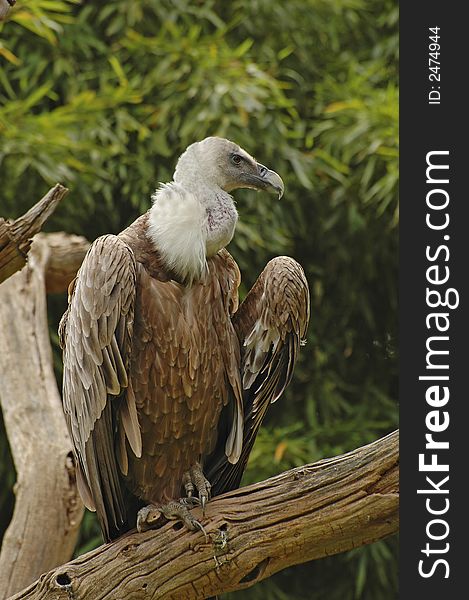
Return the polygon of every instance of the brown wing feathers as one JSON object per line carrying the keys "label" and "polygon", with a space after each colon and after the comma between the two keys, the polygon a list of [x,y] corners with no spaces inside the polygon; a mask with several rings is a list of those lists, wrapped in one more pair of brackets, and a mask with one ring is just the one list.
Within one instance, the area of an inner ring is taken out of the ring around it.
{"label": "brown wing feathers", "polygon": [[[232,466],[221,452],[221,443],[207,461],[207,475],[212,484],[213,494],[219,494],[238,487],[258,431],[270,403],[275,402],[284,391],[291,379],[299,348],[305,337],[309,319],[309,293],[308,286],[302,267],[290,257],[279,257],[269,262],[233,318],[233,323],[242,347],[241,371],[243,390],[244,422],[243,448],[239,461]],[[221,439],[227,434],[226,425],[222,418],[218,432]]]}
{"label": "brown wing feathers", "polygon": [[141,454],[141,441],[134,399],[127,375],[130,357],[130,342],[133,324],[136,270],[134,257],[129,247],[116,236],[108,235],[100,238],[92,245],[81,267],[71,293],[70,303],[60,327],[61,339],[64,355],[63,404],[78,461],[79,488],[89,508],[96,509],[104,532],[109,539],[111,529],[118,529],[125,520],[126,514],[123,487],[116,461],[115,432],[119,431],[120,444],[117,454],[122,468],[127,464],[125,437],[136,455]]}

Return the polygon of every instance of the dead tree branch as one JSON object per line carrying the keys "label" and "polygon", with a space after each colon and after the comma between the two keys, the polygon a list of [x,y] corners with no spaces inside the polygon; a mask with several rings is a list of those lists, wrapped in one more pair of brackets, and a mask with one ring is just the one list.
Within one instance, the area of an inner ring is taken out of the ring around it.
{"label": "dead tree branch", "polygon": [[28,253],[30,249],[32,237],[41,230],[43,224],[54,210],[62,198],[65,197],[69,190],[61,185],[57,183],[45,196],[24,215],[12,222],[8,222],[0,216],[0,284],[17,271],[23,268],[26,263]]}
{"label": "dead tree branch", "polygon": [[196,517],[202,520],[208,535],[188,532],[177,524],[167,524],[157,531],[126,535],[44,575],[26,590],[14,596],[14,600],[115,600],[123,598],[137,600],[199,599],[219,593],[246,588],[286,567],[348,550],[377,540],[398,531],[398,431],[382,439],[344,455],[295,469],[263,482],[240,489],[215,499],[209,503],[206,518],[195,510]]}
{"label": "dead tree branch", "polygon": [[[70,263],[65,266],[63,256],[69,239],[63,234],[36,236],[30,252],[27,267],[0,284],[0,330],[1,334],[0,355],[0,399],[6,429],[17,473],[15,511],[4,537],[0,557],[0,598],[5,598],[23,588],[44,572],[70,559],[74,549],[83,511],[83,507],[77,493],[74,469],[71,457],[71,442],[68,436],[59,393],[53,369],[46,308],[46,272],[54,283],[54,289],[65,289],[79,264],[76,252],[69,252]],[[31,220],[26,216],[14,222],[30,223],[29,227],[19,228],[26,234],[17,238],[23,243],[65,192],[56,186],[56,192],[49,198],[46,209]],[[82,260],[88,244],[85,240],[74,238],[73,242],[80,246]],[[54,267],[48,273],[48,265]]]}
{"label": "dead tree branch", "polygon": [[34,240],[33,245],[36,243],[36,240],[45,241],[49,250],[49,254],[47,263],[45,267],[45,281],[47,293],[58,293],[67,291],[68,286],[76,274],[91,243],[85,237],[59,232],[56,233],[38,234]]}

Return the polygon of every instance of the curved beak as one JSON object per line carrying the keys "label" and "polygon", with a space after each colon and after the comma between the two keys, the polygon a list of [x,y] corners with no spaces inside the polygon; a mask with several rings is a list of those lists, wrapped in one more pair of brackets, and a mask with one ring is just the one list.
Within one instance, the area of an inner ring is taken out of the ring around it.
{"label": "curved beak", "polygon": [[260,163],[256,163],[256,173],[246,172],[242,173],[242,182],[239,187],[246,187],[258,190],[263,190],[277,194],[279,199],[283,196],[284,190],[284,185],[280,176],[274,171],[269,169]]}
{"label": "curved beak", "polygon": [[279,175],[274,171],[269,169],[263,165],[258,163],[257,166],[259,175],[260,183],[261,183],[260,188],[272,193],[278,193],[278,200],[283,196],[284,190],[284,185],[283,181]]}

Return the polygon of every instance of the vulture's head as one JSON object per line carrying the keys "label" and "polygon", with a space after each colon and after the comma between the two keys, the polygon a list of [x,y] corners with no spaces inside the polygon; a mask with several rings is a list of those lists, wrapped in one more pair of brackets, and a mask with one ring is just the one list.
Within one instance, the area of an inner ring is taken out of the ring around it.
{"label": "vulture's head", "polygon": [[189,285],[198,280],[206,273],[207,258],[212,257],[229,243],[233,237],[238,216],[233,199],[229,193],[238,188],[248,188],[276,193],[281,198],[285,187],[279,175],[258,162],[237,144],[219,137],[209,137],[201,141],[191,144],[180,157],[177,163],[172,182],[160,186],[152,196],[153,202],[149,218],[149,235],[165,264],[181,281]]}
{"label": "vulture's head", "polygon": [[229,193],[237,188],[247,188],[266,191],[278,194],[279,198],[283,195],[284,189],[283,181],[279,175],[258,162],[250,155],[236,144],[226,139],[218,137],[208,137],[201,141],[191,144],[181,156],[178,161],[174,175],[174,181],[186,185],[193,185],[201,184],[217,187]]}

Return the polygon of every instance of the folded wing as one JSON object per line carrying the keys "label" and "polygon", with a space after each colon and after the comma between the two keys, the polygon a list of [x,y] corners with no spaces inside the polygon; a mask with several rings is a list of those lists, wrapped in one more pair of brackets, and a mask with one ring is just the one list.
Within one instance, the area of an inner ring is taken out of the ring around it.
{"label": "folded wing", "polygon": [[122,527],[126,519],[125,493],[122,478],[127,468],[127,446],[137,455],[141,456],[141,438],[134,398],[128,375],[130,359],[135,297],[136,267],[132,249],[115,235],[105,235],[92,244],[70,289],[69,306],[60,323],[59,331],[63,353],[64,372],[63,377],[63,406],[77,461],[77,483],[85,505],[92,510],[96,510],[104,534],[109,539]]}
{"label": "folded wing", "polygon": [[241,364],[241,374],[243,391],[244,419],[243,447],[239,461],[235,464],[230,464],[220,450],[222,441],[226,434],[226,428],[222,417],[219,428],[220,441],[215,451],[206,462],[205,472],[212,485],[212,493],[216,495],[238,487],[259,429],[269,405],[279,398],[291,380],[300,345],[304,343],[309,320],[309,289],[302,267],[293,259],[283,256],[270,261],[233,317],[233,323],[242,347]]}

